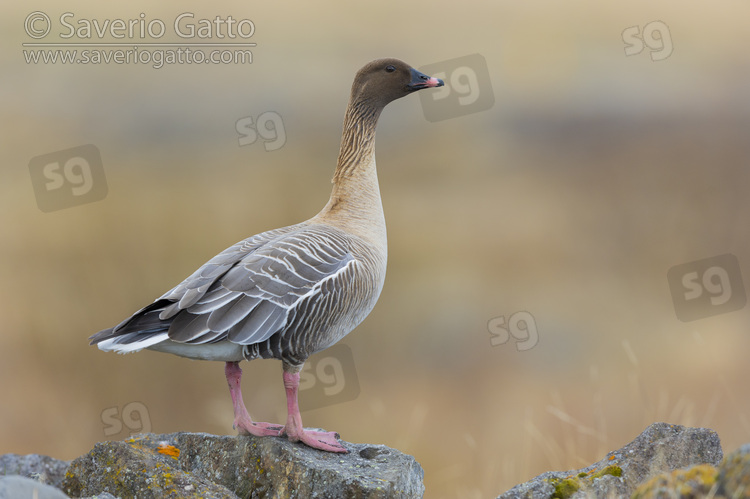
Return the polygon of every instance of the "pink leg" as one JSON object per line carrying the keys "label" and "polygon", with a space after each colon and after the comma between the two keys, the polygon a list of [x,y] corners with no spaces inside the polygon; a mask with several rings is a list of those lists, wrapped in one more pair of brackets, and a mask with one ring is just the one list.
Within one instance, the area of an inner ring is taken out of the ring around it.
{"label": "pink leg", "polygon": [[257,436],[279,436],[283,426],[261,422],[253,422],[250,417],[243,402],[240,386],[242,372],[238,362],[226,362],[225,369],[225,373],[229,387],[233,403],[235,417],[233,426],[241,434],[251,434]]}
{"label": "pink leg", "polygon": [[300,376],[299,372],[293,374],[284,371],[283,376],[284,384],[286,391],[288,410],[288,416],[286,425],[281,433],[287,435],[288,439],[293,442],[301,441],[311,447],[322,450],[332,452],[346,453],[348,452],[337,440],[338,434],[334,432],[326,432],[308,431],[304,430],[298,405],[298,389]]}

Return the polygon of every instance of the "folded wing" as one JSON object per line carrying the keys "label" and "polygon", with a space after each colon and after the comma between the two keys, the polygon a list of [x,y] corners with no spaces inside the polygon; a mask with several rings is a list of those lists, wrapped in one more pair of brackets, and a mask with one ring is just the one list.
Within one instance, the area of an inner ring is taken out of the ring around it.
{"label": "folded wing", "polygon": [[123,351],[134,351],[168,339],[181,343],[200,344],[224,341],[245,345],[261,342],[287,327],[323,295],[330,295],[331,284],[350,277],[357,262],[353,257],[344,234],[328,226],[301,224],[263,233],[238,243],[213,258],[181,283],[154,302],[114,328],[102,331],[91,337],[92,342]]}

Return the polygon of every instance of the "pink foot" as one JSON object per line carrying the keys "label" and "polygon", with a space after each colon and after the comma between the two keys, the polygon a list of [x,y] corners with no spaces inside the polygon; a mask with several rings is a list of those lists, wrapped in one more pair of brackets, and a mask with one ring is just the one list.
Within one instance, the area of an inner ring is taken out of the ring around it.
{"label": "pink foot", "polygon": [[225,366],[225,373],[230,390],[230,394],[232,398],[235,418],[233,426],[241,434],[251,434],[257,436],[279,436],[283,426],[274,424],[261,422],[253,422],[247,411],[243,401],[240,386],[242,371],[237,362],[227,362]]}
{"label": "pink foot", "polygon": [[348,453],[348,450],[343,447],[338,441],[339,435],[335,432],[323,432],[300,429],[301,430],[291,430],[285,427],[282,434],[286,434],[289,441],[295,442],[300,441],[309,446],[324,451],[342,453]]}
{"label": "pink foot", "polygon": [[304,430],[302,423],[297,400],[299,380],[300,376],[298,372],[293,374],[284,371],[283,377],[287,395],[288,413],[287,423],[279,435],[286,435],[289,441],[294,442],[300,441],[309,446],[321,450],[330,452],[345,453],[349,452],[338,441],[339,435],[335,432],[323,432],[308,430]]}
{"label": "pink foot", "polygon": [[237,430],[239,434],[247,435],[249,434],[257,436],[279,436],[283,426],[275,424],[262,422],[254,422],[248,418],[247,420],[236,419],[233,424],[233,428]]}

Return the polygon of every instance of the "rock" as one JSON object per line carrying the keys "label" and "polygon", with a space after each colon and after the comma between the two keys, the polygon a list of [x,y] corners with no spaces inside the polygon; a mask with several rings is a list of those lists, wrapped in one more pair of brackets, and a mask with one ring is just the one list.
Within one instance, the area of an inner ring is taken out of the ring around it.
{"label": "rock", "polygon": [[7,494],[1,498],[31,497],[35,489],[39,498],[67,497],[60,492],[49,488],[44,483],[57,487],[72,497],[96,496],[100,499],[119,497],[305,497],[421,497],[424,492],[422,468],[412,457],[381,445],[342,443],[350,452],[344,455],[321,452],[280,438],[222,437],[203,434],[177,433],[166,435],[143,435],[120,442],[101,442],[92,451],[72,462],[57,460],[47,456],[6,454],[0,457],[0,472]]}
{"label": "rock", "polygon": [[55,487],[41,483],[33,479],[17,475],[10,475],[8,476],[0,476],[0,499],[67,499],[68,497]]}
{"label": "rock", "polygon": [[34,479],[41,483],[48,484],[60,488],[70,462],[56,459],[48,456],[35,454],[25,455],[10,454],[0,455],[0,476],[11,475],[18,475]]}
{"label": "rock", "polygon": [[718,436],[715,431],[701,428],[691,428],[663,423],[654,423],[633,441],[617,451],[611,452],[601,461],[582,469],[564,472],[548,472],[538,476],[530,481],[516,486],[498,497],[498,499],[522,499],[573,498],[594,497],[598,498],[615,497],[629,497],[641,482],[657,474],[696,464],[718,465],[723,455]]}
{"label": "rock", "polygon": [[252,498],[275,497],[306,498],[310,497],[405,498],[421,497],[424,492],[422,467],[412,457],[381,445],[341,443],[349,450],[348,454],[327,453],[279,438],[243,436],[236,437],[189,433],[176,433],[161,435],[145,434],[128,440],[97,443],[92,451],[71,462],[61,489],[73,498],[105,493],[121,496],[145,498],[158,497]]}
{"label": "rock", "polygon": [[667,473],[662,473],[640,485],[632,495],[632,499],[680,498],[702,498],[710,494],[715,494],[717,485],[716,479],[718,472],[716,467],[706,464],[703,464],[680,469]]}
{"label": "rock", "polygon": [[725,458],[719,467],[719,471],[717,479],[719,493],[731,498],[742,499],[750,498],[750,444],[745,444]]}
{"label": "rock", "polygon": [[[323,452],[279,438],[235,437],[188,433],[161,435],[145,434],[123,441],[97,443],[89,453],[70,462],[39,455],[19,456],[11,453],[0,457],[0,499],[15,498],[59,499],[67,496],[48,485],[53,485],[71,497],[89,497],[99,499],[126,497],[150,498],[155,497],[257,498],[274,497],[307,498],[349,497],[356,498],[404,498],[423,497],[423,469],[412,457],[381,445],[342,443],[350,452],[343,455]],[[591,466],[574,471],[545,473],[502,494],[501,499],[632,497],[636,499],[666,498],[723,499],[750,499],[750,443],[723,458],[719,438],[713,430],[657,423],[650,426],[635,440]]]}
{"label": "rock", "polygon": [[670,499],[674,498],[697,499],[750,499],[750,444],[746,444],[736,451],[726,456],[717,467],[706,465],[698,465],[668,473],[662,473],[638,487],[632,497],[634,499]]}

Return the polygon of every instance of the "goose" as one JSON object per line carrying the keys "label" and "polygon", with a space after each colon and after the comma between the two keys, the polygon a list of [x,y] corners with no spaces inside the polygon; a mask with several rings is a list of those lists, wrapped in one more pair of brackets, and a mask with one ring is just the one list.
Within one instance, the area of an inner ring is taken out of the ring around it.
{"label": "goose", "polygon": [[[234,410],[234,427],[239,433],[260,436],[285,436],[291,441],[329,452],[347,452],[335,432],[307,430],[303,427],[298,402],[300,371],[310,356],[333,345],[360,324],[374,307],[383,287],[386,271],[387,249],[386,227],[376,172],[375,153],[375,134],[378,117],[388,103],[419,90],[443,86],[443,80],[425,75],[398,59],[386,58],[369,62],[356,73],[345,115],[340,149],[333,179],[333,188],[328,202],[319,213],[304,222],[261,233],[236,243],[211,259],[183,281],[155,301],[115,326],[92,335],[89,342],[104,351],[128,353],[146,349],[200,360],[223,361]],[[252,421],[242,398],[240,361],[259,358],[281,359],[288,414],[285,425]]]}

